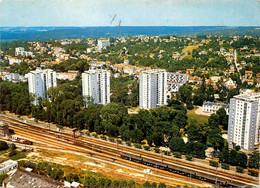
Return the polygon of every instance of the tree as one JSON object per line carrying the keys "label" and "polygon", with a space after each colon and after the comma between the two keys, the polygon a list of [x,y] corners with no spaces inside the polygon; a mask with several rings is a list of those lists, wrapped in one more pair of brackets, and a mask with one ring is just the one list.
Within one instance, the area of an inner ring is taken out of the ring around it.
{"label": "tree", "polygon": [[238,166],[241,166],[245,168],[247,165],[247,155],[246,154],[242,152],[238,152],[236,156],[236,161]]}
{"label": "tree", "polygon": [[153,188],[157,188],[157,183],[155,182],[153,182],[150,187]]}
{"label": "tree", "polygon": [[179,90],[180,97],[181,101],[187,105],[187,106],[192,104],[192,90],[191,86],[184,85],[180,87]]}
{"label": "tree", "polygon": [[12,143],[10,146],[11,149],[14,150],[17,148],[15,144]]}
{"label": "tree", "polygon": [[165,183],[160,182],[158,186],[158,188],[166,188],[166,187]]}
{"label": "tree", "polygon": [[221,151],[224,145],[224,139],[222,137],[221,130],[217,127],[218,128],[213,128],[209,130],[207,138],[207,144],[212,147],[213,147],[215,151],[219,150]]}
{"label": "tree", "polygon": [[143,184],[143,188],[150,188],[151,186],[149,182],[147,181]]}
{"label": "tree", "polygon": [[110,186],[112,188],[118,188],[119,186],[119,181],[117,180],[113,180]]}
{"label": "tree", "polygon": [[259,167],[260,155],[259,151],[255,150],[250,154],[249,155],[248,165],[251,169],[252,168],[258,169]]}
{"label": "tree", "polygon": [[169,149],[170,147],[171,151],[174,151],[183,152],[185,145],[185,144],[182,138],[180,137],[172,137],[169,143]]}
{"label": "tree", "polygon": [[187,120],[188,118],[186,114],[187,114],[187,113],[181,110],[177,110],[177,114],[174,118],[173,123],[179,127],[180,128],[184,128],[187,124]]}
{"label": "tree", "polygon": [[128,187],[131,188],[135,188],[136,186],[136,185],[135,181],[131,180],[128,182]]}
{"label": "tree", "polygon": [[9,148],[6,142],[2,141],[0,141],[0,151],[5,150]]}
{"label": "tree", "polygon": [[143,135],[144,136],[143,132],[139,129],[137,128],[131,132],[132,134],[131,133],[133,141],[134,142],[138,142],[139,143],[144,139]]}
{"label": "tree", "polygon": [[222,125],[224,130],[227,130],[228,128],[228,114],[227,116],[226,111],[223,107],[219,109],[216,113],[218,115],[219,119],[219,124]]}

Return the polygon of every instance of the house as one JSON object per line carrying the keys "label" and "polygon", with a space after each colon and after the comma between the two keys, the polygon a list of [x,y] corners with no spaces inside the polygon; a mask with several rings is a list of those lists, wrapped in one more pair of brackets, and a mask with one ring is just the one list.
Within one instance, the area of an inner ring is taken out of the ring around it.
{"label": "house", "polygon": [[219,109],[223,107],[225,110],[228,116],[229,110],[229,105],[224,103],[217,103],[206,101],[203,103],[202,110],[204,112],[213,113],[217,114],[216,113]]}
{"label": "house", "polygon": [[253,79],[245,79],[245,83],[246,81],[248,85],[253,85],[254,82]]}
{"label": "house", "polygon": [[232,63],[233,59],[234,58],[226,58],[227,63],[230,64]]}
{"label": "house", "polygon": [[64,72],[57,72],[56,74],[56,78],[60,80],[64,80],[68,79],[68,73]]}
{"label": "house", "polygon": [[235,66],[234,65],[230,65],[230,70],[233,70],[234,72],[235,68],[234,70]]}
{"label": "house", "polygon": [[190,74],[194,73],[194,69],[186,69],[186,73],[189,74]]}
{"label": "house", "polygon": [[234,81],[230,78],[224,81],[224,85],[229,89],[237,88],[236,87],[236,82]]}
{"label": "house", "polygon": [[70,57],[70,55],[68,54],[63,54],[63,56],[64,60],[68,60]]}
{"label": "house", "polygon": [[124,60],[124,64],[127,65],[129,65],[129,60]]}
{"label": "house", "polygon": [[176,60],[180,59],[180,53],[174,53],[172,56],[172,58]]}
{"label": "house", "polygon": [[68,73],[68,80],[72,81],[73,79],[74,81],[79,74],[79,71],[71,70],[69,70]]}
{"label": "house", "polygon": [[87,53],[91,53],[92,52],[92,48],[87,48]]}
{"label": "house", "polygon": [[154,58],[154,54],[152,52],[149,56],[150,58]]}
{"label": "house", "polygon": [[197,76],[193,76],[195,77],[190,77],[188,81],[189,83],[202,84],[202,78]]}
{"label": "house", "polygon": [[16,64],[20,64],[22,61],[23,60],[16,58],[18,57],[10,57],[8,58],[9,62],[10,65]]}
{"label": "house", "polygon": [[245,71],[245,79],[251,79],[253,75],[253,72],[251,71]]}
{"label": "house", "polygon": [[60,57],[55,59],[55,60],[59,62],[63,61],[64,59]]}
{"label": "house", "polygon": [[18,162],[13,160],[12,160],[8,159],[10,160],[4,162],[0,164],[0,173],[4,173],[9,172],[9,171],[14,169],[18,167]]}

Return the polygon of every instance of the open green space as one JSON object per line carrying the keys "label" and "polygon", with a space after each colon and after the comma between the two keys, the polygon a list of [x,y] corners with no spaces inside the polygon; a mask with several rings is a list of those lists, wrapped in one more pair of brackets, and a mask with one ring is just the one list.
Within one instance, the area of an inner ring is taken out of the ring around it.
{"label": "open green space", "polygon": [[191,121],[196,121],[200,123],[204,123],[208,122],[208,119],[209,117],[196,114],[195,111],[195,110],[199,108],[195,107],[195,108],[191,110],[187,110],[187,115],[189,124]]}

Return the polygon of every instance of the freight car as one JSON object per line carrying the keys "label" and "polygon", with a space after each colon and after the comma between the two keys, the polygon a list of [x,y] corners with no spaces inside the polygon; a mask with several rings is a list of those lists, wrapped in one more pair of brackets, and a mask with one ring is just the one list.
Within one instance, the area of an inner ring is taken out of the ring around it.
{"label": "freight car", "polygon": [[[179,174],[185,176],[189,178],[197,179],[203,181],[213,184],[216,184],[216,180],[212,178],[207,178],[202,176],[195,172],[193,172],[183,168],[174,166],[172,165],[168,165],[162,162],[153,161],[153,160],[145,158],[146,157],[138,156],[133,154],[125,153],[121,153],[121,158],[128,160],[146,165],[152,167],[159,169],[168,171],[174,173]],[[234,187],[226,182],[222,182],[218,180],[217,183],[219,186],[226,187]]]}

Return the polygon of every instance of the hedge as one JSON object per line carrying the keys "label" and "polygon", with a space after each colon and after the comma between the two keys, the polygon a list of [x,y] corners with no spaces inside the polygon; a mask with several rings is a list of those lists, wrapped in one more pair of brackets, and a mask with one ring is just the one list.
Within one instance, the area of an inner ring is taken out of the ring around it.
{"label": "hedge", "polygon": [[192,161],[192,158],[194,158],[190,155],[186,155],[185,154],[186,160],[191,161]]}
{"label": "hedge", "polygon": [[255,177],[258,177],[259,173],[258,171],[252,170],[248,170],[248,174]]}
{"label": "hedge", "polygon": [[236,168],[236,172],[243,173],[244,169],[243,167],[237,166]]}
{"label": "hedge", "polygon": [[217,167],[218,167],[218,162],[210,160],[209,162],[210,166]]}
{"label": "hedge", "polygon": [[228,169],[230,169],[230,165],[225,163],[222,163],[221,165],[222,169],[230,170]]}
{"label": "hedge", "polygon": [[181,153],[179,152],[173,152],[173,155],[177,158],[181,158]]}

